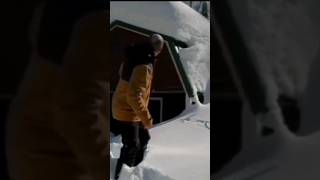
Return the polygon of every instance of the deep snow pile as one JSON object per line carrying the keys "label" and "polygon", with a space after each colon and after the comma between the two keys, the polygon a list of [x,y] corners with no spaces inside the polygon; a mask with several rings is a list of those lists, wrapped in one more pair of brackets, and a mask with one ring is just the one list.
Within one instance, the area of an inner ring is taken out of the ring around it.
{"label": "deep snow pile", "polygon": [[199,91],[204,92],[207,88],[207,82],[210,78],[210,25],[209,20],[205,18],[194,10],[182,2],[150,2],[136,1],[132,2],[128,1],[114,2],[110,1],[110,24],[115,20],[120,20],[133,25],[155,31],[175,38],[188,44],[189,48],[178,50],[183,64],[195,92]]}
{"label": "deep snow pile", "polygon": [[[197,105],[187,110],[178,117],[174,118],[167,123],[161,124],[151,129],[150,133],[152,138],[150,142],[148,152],[146,156],[145,161],[135,168],[124,167],[119,180],[196,180],[194,179],[205,180],[210,179],[210,104],[206,105]],[[110,168],[111,178],[113,174],[116,160],[119,155],[119,150],[121,146],[119,142],[121,142],[119,137],[114,137],[110,145],[111,153]]]}

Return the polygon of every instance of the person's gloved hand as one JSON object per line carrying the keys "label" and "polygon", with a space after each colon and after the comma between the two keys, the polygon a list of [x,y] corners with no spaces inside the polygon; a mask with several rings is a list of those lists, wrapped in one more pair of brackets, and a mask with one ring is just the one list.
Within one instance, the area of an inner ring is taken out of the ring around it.
{"label": "person's gloved hand", "polygon": [[149,129],[153,127],[153,118],[151,118],[146,121],[144,121],[142,122],[144,127],[147,129]]}

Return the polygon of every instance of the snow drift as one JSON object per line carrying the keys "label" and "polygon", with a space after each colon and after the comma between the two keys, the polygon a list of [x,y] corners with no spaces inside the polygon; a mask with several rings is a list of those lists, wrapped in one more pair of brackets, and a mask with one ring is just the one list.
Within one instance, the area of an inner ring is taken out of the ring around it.
{"label": "snow drift", "polygon": [[[205,180],[210,179],[210,104],[206,105],[197,105],[187,110],[179,116],[163,124],[161,124],[151,129],[150,133],[152,138],[148,147],[148,151],[146,154],[145,160],[135,168],[124,166],[119,179],[128,180],[196,180],[194,179]],[[110,151],[110,173],[112,178],[115,169],[115,165],[120,153],[121,143],[121,137],[118,136],[111,139]]]}

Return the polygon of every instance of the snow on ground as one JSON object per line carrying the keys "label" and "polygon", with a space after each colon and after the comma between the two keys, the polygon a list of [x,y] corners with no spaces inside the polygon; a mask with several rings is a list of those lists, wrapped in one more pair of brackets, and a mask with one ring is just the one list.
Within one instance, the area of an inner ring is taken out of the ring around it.
{"label": "snow on ground", "polygon": [[[200,180],[206,180],[210,179],[210,104],[206,105],[196,105],[182,113],[179,117],[173,119],[166,123],[161,124],[151,129],[150,133],[152,138],[150,142],[148,152],[146,156],[145,161],[135,168],[124,167],[119,180]],[[110,145],[111,152],[110,169],[111,174],[113,174],[116,162],[116,159],[119,155],[121,138],[115,136]]]}
{"label": "snow on ground", "polygon": [[110,23],[117,19],[133,25],[155,31],[175,38],[188,44],[188,48],[179,50],[179,54],[195,92],[199,91],[204,92],[207,88],[207,82],[210,78],[210,25],[209,20],[205,18],[194,10],[182,2],[163,2],[159,1],[154,2],[136,1],[133,2],[129,1],[120,1],[122,2],[111,1],[110,6]]}

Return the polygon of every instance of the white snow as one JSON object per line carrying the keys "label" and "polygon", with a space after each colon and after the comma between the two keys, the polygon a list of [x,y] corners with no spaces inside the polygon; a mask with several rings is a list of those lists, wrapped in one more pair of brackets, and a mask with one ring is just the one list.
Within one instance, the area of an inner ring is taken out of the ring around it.
{"label": "white snow", "polygon": [[115,20],[120,20],[127,23],[167,35],[187,43],[189,47],[185,49],[182,49],[178,52],[180,56],[185,69],[193,87],[195,94],[197,91],[204,92],[207,88],[207,82],[210,78],[210,21],[182,2],[168,2],[155,1],[151,2],[143,1],[120,1],[122,2],[111,1],[110,4],[110,24]]}
{"label": "white snow", "polygon": [[[173,119],[166,123],[157,126],[151,129],[150,133],[152,138],[150,142],[148,152],[144,161],[135,168],[131,168],[124,166],[120,177],[124,180],[196,180],[194,179],[205,180],[210,179],[210,108],[210,104],[205,105],[196,105],[182,113],[179,117]],[[111,174],[113,174],[117,157],[119,156],[119,151],[121,146],[119,137],[114,137],[110,145],[111,152],[110,169]]]}

